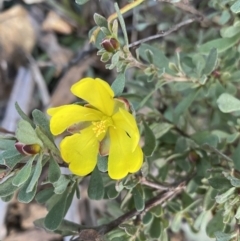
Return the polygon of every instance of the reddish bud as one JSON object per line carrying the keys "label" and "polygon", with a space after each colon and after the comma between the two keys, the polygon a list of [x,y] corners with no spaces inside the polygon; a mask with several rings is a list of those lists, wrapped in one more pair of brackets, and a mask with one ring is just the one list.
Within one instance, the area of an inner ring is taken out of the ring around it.
{"label": "reddish bud", "polygon": [[106,38],[102,41],[101,45],[107,52],[111,52],[112,53],[119,49],[119,43],[117,39],[113,38]]}
{"label": "reddish bud", "polygon": [[29,155],[34,155],[40,152],[41,151],[41,147],[37,144],[31,144],[27,145],[23,143],[19,142],[17,142],[16,144],[15,142],[15,147],[18,151],[20,153],[24,155],[31,156]]}
{"label": "reddish bud", "polygon": [[200,158],[198,154],[194,151],[190,151],[188,154],[188,160],[193,163],[197,162],[199,159]]}

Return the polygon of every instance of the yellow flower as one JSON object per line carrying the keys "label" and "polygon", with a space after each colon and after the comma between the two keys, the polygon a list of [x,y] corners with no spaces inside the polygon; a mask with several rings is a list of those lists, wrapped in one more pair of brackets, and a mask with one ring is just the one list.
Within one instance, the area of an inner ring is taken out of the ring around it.
{"label": "yellow flower", "polygon": [[73,134],[64,138],[60,144],[60,149],[63,160],[69,164],[69,168],[75,175],[84,176],[92,172],[97,163],[97,155],[109,155],[108,160],[108,170],[109,176],[113,179],[119,179],[123,178],[129,173],[137,172],[141,167],[143,160],[143,154],[139,144],[140,134],[135,119],[128,111],[125,103],[120,99],[114,98],[114,92],[106,82],[100,79],[84,78],[72,86],[71,90],[73,94],[89,103],[84,106],[73,104],[48,109],[48,114],[52,117],[50,121],[50,128],[53,135],[58,135],[67,129]]}

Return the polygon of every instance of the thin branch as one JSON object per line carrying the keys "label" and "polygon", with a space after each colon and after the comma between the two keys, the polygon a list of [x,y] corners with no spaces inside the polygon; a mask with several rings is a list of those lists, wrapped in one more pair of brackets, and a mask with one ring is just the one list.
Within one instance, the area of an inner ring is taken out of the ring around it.
{"label": "thin branch", "polygon": [[[99,237],[104,235],[116,228],[121,224],[130,219],[136,216],[148,211],[154,207],[158,205],[160,205],[169,200],[173,198],[184,190],[185,186],[186,186],[185,182],[184,182],[171,190],[167,191],[163,191],[153,198],[149,200],[145,203],[145,209],[142,211],[138,211],[135,209],[133,209],[107,224],[95,227],[91,227],[79,230],[80,235],[80,237],[82,232],[84,233],[84,237],[86,235],[93,237]],[[79,236],[78,238],[74,239],[74,241],[80,241],[80,240]]]}
{"label": "thin branch", "polygon": [[164,185],[159,183],[152,182],[148,180],[144,177],[142,177],[141,180],[141,184],[155,189],[160,190],[170,190],[174,189],[170,186],[169,185],[169,184]]}
{"label": "thin branch", "polygon": [[130,44],[129,43],[129,48],[134,47],[140,44],[153,40],[166,36],[186,25],[187,25],[196,21],[201,21],[202,17],[194,17],[196,18],[191,18],[180,23],[175,25],[167,31],[165,32],[160,33],[137,41]]}
{"label": "thin branch", "polygon": [[153,198],[147,201],[145,205],[145,209],[144,210],[140,212],[135,209],[133,209],[126,213],[121,216],[108,224],[101,226],[98,229],[98,233],[102,235],[103,235],[111,231],[116,228],[121,224],[137,215],[141,214],[141,213],[149,211],[149,210],[158,205],[162,204],[168,200],[173,198],[177,195],[182,192],[185,187],[185,183],[183,183],[174,189],[168,191],[164,191],[159,194]]}

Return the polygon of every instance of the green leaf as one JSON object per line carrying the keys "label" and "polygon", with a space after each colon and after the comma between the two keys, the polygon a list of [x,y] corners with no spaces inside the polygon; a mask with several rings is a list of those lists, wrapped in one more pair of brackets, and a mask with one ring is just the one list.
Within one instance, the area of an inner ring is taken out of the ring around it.
{"label": "green leaf", "polygon": [[143,149],[143,153],[144,151],[145,156],[152,156],[153,153],[156,147],[156,140],[154,135],[152,131],[148,125],[144,122],[143,121],[144,127],[144,131],[145,143]]}
{"label": "green leaf", "polygon": [[228,200],[229,196],[230,196],[235,192],[236,188],[234,187],[231,188],[222,194],[221,195],[217,195],[215,199],[216,199],[216,202],[220,204],[226,202]]}
{"label": "green leaf", "polygon": [[39,110],[35,109],[32,113],[33,118],[35,123],[36,124],[41,127],[41,129],[47,136],[51,141],[54,141],[53,136],[51,133],[50,128],[50,124],[49,120],[44,113]]}
{"label": "green leaf", "polygon": [[48,176],[48,180],[52,183],[53,183],[57,182],[61,175],[61,171],[59,166],[55,159],[52,156],[49,161]]}
{"label": "green leaf", "polygon": [[36,162],[36,166],[35,166],[32,178],[27,188],[26,192],[28,193],[33,191],[34,189],[34,188],[38,182],[40,176],[42,171],[42,156],[41,154]]}
{"label": "green leaf", "polygon": [[116,11],[118,18],[119,21],[121,26],[122,30],[124,36],[125,44],[127,47],[127,49],[129,44],[127,30],[126,28],[124,19],[121,13],[119,8],[118,3],[115,2],[114,5],[114,7]]}
{"label": "green leaf", "polygon": [[17,131],[16,132],[16,136],[19,141],[25,144],[40,144],[38,145],[43,146],[43,144],[41,140],[38,137],[35,131],[32,126],[28,122],[24,120],[20,120],[18,123]]}
{"label": "green leaf", "polygon": [[77,4],[82,5],[88,2],[90,0],[75,0],[75,1]]}
{"label": "green leaf", "polygon": [[158,139],[168,132],[168,131],[174,127],[172,124],[166,123],[162,122],[164,123],[153,123],[151,126],[152,131],[154,134],[156,139]]}
{"label": "green leaf", "polygon": [[144,197],[144,193],[142,187],[139,185],[138,184],[135,188],[134,187],[132,191],[135,207],[137,211],[141,211],[143,210],[145,206]]}
{"label": "green leaf", "polygon": [[156,206],[152,208],[151,208],[150,212],[155,216],[157,217],[161,217],[163,214],[163,209],[161,205],[158,205]]}
{"label": "green leaf", "polygon": [[115,96],[120,96],[123,92],[125,85],[125,75],[124,73],[120,73],[114,81],[111,86],[111,88],[112,88],[114,92],[114,96],[117,97]]}
{"label": "green leaf", "polygon": [[189,94],[189,95],[182,99],[182,100],[177,106],[175,109],[173,114],[174,118],[174,122],[177,123],[181,114],[187,110],[191,105],[194,100],[196,99],[198,94],[199,94],[199,90],[195,91],[194,91]]}
{"label": "green leaf", "polygon": [[60,152],[59,151],[53,142],[53,141],[50,140],[45,133],[41,130],[39,126],[36,127],[36,132],[37,136],[41,139],[44,144],[44,146],[46,146],[48,148],[57,155],[60,156]]}
{"label": "green leaf", "polygon": [[28,203],[32,201],[35,196],[37,189],[37,184],[36,182],[33,188],[30,192],[27,192],[27,189],[30,184],[30,183],[32,179],[31,176],[24,184],[21,188],[18,193],[18,201],[24,203]]}
{"label": "green leaf", "polygon": [[229,175],[229,176],[226,177],[230,180],[232,186],[236,187],[240,187],[240,179],[237,178]]}
{"label": "green leaf", "polygon": [[142,220],[143,224],[147,225],[148,224],[152,221],[154,216],[153,216],[151,212],[146,212],[146,214],[144,215]]}
{"label": "green leaf", "polygon": [[12,176],[10,177],[6,180],[4,182],[0,183],[0,197],[5,197],[10,195],[16,191],[19,187],[13,185],[12,182],[12,181],[15,176]]}
{"label": "green leaf", "polygon": [[203,202],[203,206],[205,209],[206,210],[210,210],[215,204],[215,200],[216,199],[212,198],[213,193],[217,190],[215,189],[214,189],[211,187],[209,187],[207,193],[205,195]]}
{"label": "green leaf", "polygon": [[[57,233],[63,236],[67,236],[80,234],[79,233],[79,231],[81,227],[82,226],[78,224],[67,220],[62,220],[61,224],[60,225],[55,231],[54,229],[54,233]],[[34,225],[39,228],[45,228],[44,223],[45,218],[41,218],[34,221]]]}
{"label": "green leaf", "polygon": [[208,217],[209,213],[210,212],[202,211],[196,219],[195,218],[194,224],[193,226],[195,230],[199,231],[203,225],[206,218],[207,215]]}
{"label": "green leaf", "polygon": [[159,218],[154,217],[149,230],[150,237],[153,239],[159,239],[160,235],[161,237],[162,228],[161,223],[161,219]]}
{"label": "green leaf", "polygon": [[228,180],[224,177],[215,177],[208,179],[208,181],[210,185],[211,186],[215,189],[219,189],[222,190],[220,189],[230,188],[231,186],[229,180]]}
{"label": "green leaf", "polygon": [[1,139],[0,140],[0,150],[4,150],[15,149],[15,145],[16,141],[15,140]]}
{"label": "green leaf", "polygon": [[96,14],[95,12],[93,17],[95,22],[99,27],[103,27],[108,28],[108,22],[106,18],[97,13]]}
{"label": "green leaf", "polygon": [[169,61],[168,59],[161,50],[157,48],[147,44],[141,44],[140,48],[138,49],[139,51],[139,55],[146,61],[148,61],[148,58],[147,51],[150,51],[155,54],[151,57],[153,58],[152,61],[156,67],[157,66],[159,68],[169,69]]}
{"label": "green leaf", "polygon": [[57,195],[59,199],[58,200],[55,205],[52,206],[44,220],[44,225],[48,230],[52,231],[57,229],[61,223],[63,219],[65,214],[65,210],[68,194],[68,189],[66,189],[64,193],[60,195]]}
{"label": "green leaf", "polygon": [[34,128],[35,128],[35,125],[31,119],[24,113],[16,101],[15,106],[15,107],[17,111],[21,118],[27,122]]}
{"label": "green leaf", "polygon": [[239,13],[240,11],[240,0],[237,0],[230,8],[233,13]]}
{"label": "green leaf", "polygon": [[235,214],[235,218],[238,219],[240,219],[240,207],[239,205]]}
{"label": "green leaf", "polygon": [[1,197],[0,197],[3,202],[10,202],[14,195],[14,193],[13,193],[7,196]]}
{"label": "green leaf", "polygon": [[54,188],[52,187],[48,188],[46,188],[38,192],[35,198],[36,200],[39,204],[43,204],[48,200],[54,195]]}
{"label": "green leaf", "polygon": [[133,225],[127,224],[122,224],[119,226],[122,230],[123,228],[125,232],[130,236],[134,236],[135,235],[137,231],[137,227]]}
{"label": "green leaf", "polygon": [[12,184],[19,187],[20,186],[27,181],[30,176],[32,168],[32,165],[35,158],[35,156],[28,160],[28,161],[24,167],[16,174],[13,180]]}
{"label": "green leaf", "polygon": [[114,184],[108,185],[105,189],[105,193],[106,193],[108,198],[111,199],[115,199],[119,194],[119,193],[116,189],[116,187],[115,182]]}
{"label": "green leaf", "polygon": [[223,233],[223,232],[218,231],[214,233],[215,237],[216,237],[216,241],[230,241],[232,237],[232,234]]}
{"label": "green leaf", "polygon": [[12,149],[8,150],[7,150],[1,153],[0,154],[0,163],[1,165],[5,165],[11,169],[13,169],[16,165],[18,163],[23,159],[23,155],[19,153],[16,149],[14,150],[15,149],[11,150]]}
{"label": "green leaf", "polygon": [[216,48],[218,51],[218,53],[224,52],[225,51],[233,46],[238,42],[239,38],[239,34],[231,38],[221,38],[212,40],[204,44],[199,47],[199,51],[206,54],[210,52],[212,48]]}
{"label": "green leaf", "polygon": [[100,172],[106,172],[108,169],[108,158],[109,157],[105,156],[98,155],[97,165]]}
{"label": "green leaf", "polygon": [[57,182],[53,183],[54,188],[54,192],[57,194],[62,194],[66,189],[70,181],[70,180],[65,177],[65,175],[61,175],[59,179],[58,178]]}
{"label": "green leaf", "polygon": [[227,93],[224,93],[218,98],[217,102],[219,109],[224,113],[230,113],[235,111],[239,111],[240,109],[240,100],[239,100],[233,96]]}
{"label": "green leaf", "polygon": [[223,228],[224,227],[223,220],[222,212],[221,211],[217,213],[213,216],[213,217],[208,223],[206,227],[206,231],[208,235],[208,236],[213,238],[214,237],[214,233],[218,231],[221,231]]}
{"label": "green leaf", "polygon": [[205,66],[202,72],[202,75],[207,75],[211,74],[214,69],[216,68],[218,55],[217,50],[216,48],[212,48],[207,57]]}
{"label": "green leaf", "polygon": [[220,32],[222,37],[225,38],[229,38],[234,36],[240,32],[239,26],[239,22],[236,22],[238,23],[233,25],[235,26],[230,26],[223,28],[222,28]]}
{"label": "green leaf", "polygon": [[96,166],[93,172],[92,172],[88,188],[88,195],[90,199],[95,200],[99,200],[103,198],[104,194],[104,190],[103,181],[100,173],[97,167]]}
{"label": "green leaf", "polygon": [[209,131],[204,131],[200,132],[196,132],[198,133],[192,135],[191,138],[199,145],[204,145],[205,143],[205,146],[209,145],[211,147],[216,147],[218,143],[218,141],[219,141],[217,136],[208,132]]}

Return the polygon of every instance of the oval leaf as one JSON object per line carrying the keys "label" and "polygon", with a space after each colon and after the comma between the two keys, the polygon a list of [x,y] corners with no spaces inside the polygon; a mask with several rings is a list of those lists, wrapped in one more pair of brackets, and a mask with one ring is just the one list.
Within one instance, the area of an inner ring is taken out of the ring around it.
{"label": "oval leaf", "polygon": [[146,156],[152,156],[153,153],[155,149],[156,145],[156,140],[154,135],[152,131],[148,125],[144,122],[143,121],[144,127],[145,144],[145,146],[144,144],[143,151]]}
{"label": "oval leaf", "polygon": [[99,200],[103,198],[104,194],[104,190],[103,181],[100,173],[97,167],[96,167],[92,173],[91,176],[88,188],[88,195],[90,199],[95,200]]}
{"label": "oval leaf", "polygon": [[239,111],[240,109],[240,100],[239,100],[233,96],[227,93],[223,93],[218,99],[217,102],[219,109],[224,113],[230,113],[235,111]]}

